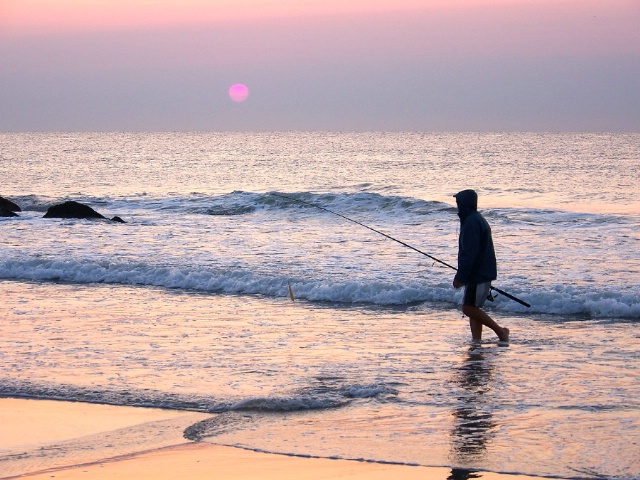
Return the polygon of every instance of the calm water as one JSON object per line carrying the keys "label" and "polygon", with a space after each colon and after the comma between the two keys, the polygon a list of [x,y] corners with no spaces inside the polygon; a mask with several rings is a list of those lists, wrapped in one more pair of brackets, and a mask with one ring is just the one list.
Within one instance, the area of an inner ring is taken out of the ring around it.
{"label": "calm water", "polygon": [[[372,460],[562,477],[640,477],[640,199],[637,177],[640,166],[640,135],[519,134],[315,133],[195,134],[0,134],[0,193],[23,206],[19,219],[0,219],[0,286],[3,296],[0,347],[0,395],[153,406],[212,412],[212,418],[189,429],[188,438],[283,453]],[[497,286],[529,302],[530,310],[501,296],[488,307],[492,316],[513,331],[509,347],[499,346],[487,331],[484,343],[474,345],[459,311],[461,294],[450,287],[453,271],[384,237],[324,211],[272,195],[279,193],[329,208],[390,235],[444,261],[455,264],[458,224],[452,194],[469,186],[480,193],[480,209],[492,224],[499,265]],[[106,216],[120,215],[127,224],[41,218],[48,206],[69,199],[87,203]],[[294,304],[289,297],[288,284],[297,296]]]}

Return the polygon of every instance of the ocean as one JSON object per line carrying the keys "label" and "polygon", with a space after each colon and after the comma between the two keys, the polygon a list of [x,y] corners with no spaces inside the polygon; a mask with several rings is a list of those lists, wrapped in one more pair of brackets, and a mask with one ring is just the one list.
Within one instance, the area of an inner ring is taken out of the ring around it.
{"label": "ocean", "polygon": [[[0,396],[65,400],[207,412],[212,417],[185,430],[188,439],[276,453],[565,478],[640,479],[640,134],[428,133],[265,132],[261,133],[0,133],[0,194],[23,207],[17,218],[0,218],[0,278],[2,334],[0,338]],[[455,266],[459,226],[453,194],[469,187],[479,192],[479,209],[491,224],[499,267],[495,286],[531,304],[530,309],[501,295],[485,306],[488,314],[512,331],[509,345],[499,344],[490,330],[475,344],[460,310],[462,292],[452,288],[453,270],[399,242]],[[109,218],[118,214],[125,222],[42,218],[49,206],[69,200],[85,203]],[[320,206],[388,235],[392,239],[312,205]]]}

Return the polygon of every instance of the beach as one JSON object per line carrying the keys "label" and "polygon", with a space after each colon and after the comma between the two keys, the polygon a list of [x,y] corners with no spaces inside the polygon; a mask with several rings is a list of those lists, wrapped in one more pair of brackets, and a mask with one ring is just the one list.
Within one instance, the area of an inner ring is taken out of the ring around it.
{"label": "beach", "polygon": [[[8,179],[0,195],[21,206],[18,216],[0,218],[0,407],[8,420],[0,427],[1,475],[13,476],[79,466],[76,475],[89,468],[105,472],[145,462],[144,470],[181,471],[186,466],[169,464],[194,459],[200,469],[212,458],[232,474],[272,461],[274,470],[296,464],[316,475],[342,475],[349,469],[370,473],[392,468],[427,477],[437,467],[445,478],[470,471],[558,478],[639,479],[640,379],[640,199],[636,186],[640,155],[638,134],[581,134],[365,132],[270,132],[250,133],[1,133],[0,177]],[[424,254],[455,266],[460,223],[452,194],[465,188],[476,188],[480,211],[491,225],[499,276],[492,285],[530,304],[530,309],[500,293],[483,306],[492,318],[512,332],[506,346],[488,329],[479,343],[471,339],[468,320],[461,315],[462,291],[452,288],[454,270]],[[120,217],[127,223],[71,218],[44,218],[50,207],[70,200],[86,205],[107,218]]]}
{"label": "beach", "polygon": [[[0,478],[59,479],[151,479],[158,480],[180,478],[197,480],[214,478],[222,480],[251,479],[296,479],[303,478],[315,480],[350,479],[387,479],[391,478],[445,480],[452,474],[451,469],[381,464],[377,463],[300,457],[264,453],[238,448],[185,441],[176,423],[162,446],[147,438],[132,446],[128,452],[115,454],[107,448],[82,453],[69,451],[68,446],[76,441],[77,448],[98,445],[81,441],[87,438],[107,435],[114,431],[171,419],[194,420],[198,415],[165,410],[52,401],[3,398],[0,402],[1,445],[0,466]],[[20,467],[12,457],[19,457],[25,452],[58,450],[67,448],[67,458],[49,458]],[[514,476],[475,472],[474,478],[508,480]]]}

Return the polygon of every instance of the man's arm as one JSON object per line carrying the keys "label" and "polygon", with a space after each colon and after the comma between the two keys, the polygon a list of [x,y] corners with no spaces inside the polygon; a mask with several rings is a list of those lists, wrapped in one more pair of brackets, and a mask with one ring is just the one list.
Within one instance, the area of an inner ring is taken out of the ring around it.
{"label": "man's arm", "polygon": [[478,222],[469,219],[465,224],[461,230],[460,237],[460,243],[458,255],[458,270],[454,278],[454,287],[456,281],[462,285],[468,284],[471,278],[473,268],[476,263],[479,254],[480,240],[480,226]]}

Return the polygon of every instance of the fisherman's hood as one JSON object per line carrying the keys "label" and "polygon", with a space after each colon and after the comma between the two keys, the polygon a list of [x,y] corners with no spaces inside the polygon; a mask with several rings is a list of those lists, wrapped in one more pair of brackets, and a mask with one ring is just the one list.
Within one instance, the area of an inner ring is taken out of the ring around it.
{"label": "fisherman's hood", "polygon": [[458,208],[458,215],[462,221],[473,212],[477,210],[477,201],[478,197],[476,191],[469,189],[461,191],[454,195]]}

